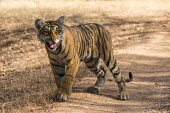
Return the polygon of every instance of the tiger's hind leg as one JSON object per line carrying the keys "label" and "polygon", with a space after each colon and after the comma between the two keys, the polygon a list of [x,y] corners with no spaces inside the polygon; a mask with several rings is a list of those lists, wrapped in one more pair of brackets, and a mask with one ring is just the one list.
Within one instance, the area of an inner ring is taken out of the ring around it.
{"label": "tiger's hind leg", "polygon": [[86,66],[95,74],[97,75],[97,80],[95,84],[93,85],[95,86],[88,87],[87,90],[88,92],[95,93],[99,93],[101,87],[104,85],[106,76],[106,72],[103,66],[101,66],[101,64],[99,60],[99,58],[94,59],[92,58],[90,59],[85,61]]}
{"label": "tiger's hind leg", "polygon": [[119,90],[119,99],[124,100],[128,100],[129,98],[129,96],[127,92],[126,91],[126,86],[125,81],[126,81],[124,76],[122,75],[118,66],[117,67],[117,62],[115,57],[112,52],[113,51],[108,52],[110,51],[106,52],[108,53],[106,58],[104,60],[105,63],[110,70],[110,71],[115,79],[116,82],[118,86]]}

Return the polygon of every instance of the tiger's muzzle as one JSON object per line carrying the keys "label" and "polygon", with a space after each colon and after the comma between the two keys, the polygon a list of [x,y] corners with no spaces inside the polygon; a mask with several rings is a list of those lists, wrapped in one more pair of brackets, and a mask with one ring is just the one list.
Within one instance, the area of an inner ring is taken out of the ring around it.
{"label": "tiger's muzzle", "polygon": [[45,41],[48,47],[52,50],[56,50],[59,44],[61,43],[64,36],[64,34],[60,34],[58,39],[54,41],[50,39]]}
{"label": "tiger's muzzle", "polygon": [[60,42],[61,41],[57,41],[55,42],[49,39],[50,40],[46,40],[45,42],[49,49],[54,50],[56,50]]}

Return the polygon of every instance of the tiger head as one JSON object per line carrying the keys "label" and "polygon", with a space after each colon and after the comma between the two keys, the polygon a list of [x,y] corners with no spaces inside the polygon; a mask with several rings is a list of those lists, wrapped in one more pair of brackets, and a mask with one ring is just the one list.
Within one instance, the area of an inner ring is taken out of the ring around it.
{"label": "tiger head", "polygon": [[35,25],[38,31],[38,35],[37,36],[38,40],[46,44],[46,46],[52,50],[56,50],[58,46],[62,41],[64,37],[63,22],[64,24],[64,18],[63,16],[59,18],[55,21],[44,21],[46,22],[42,21],[44,20],[38,19],[35,21]]}

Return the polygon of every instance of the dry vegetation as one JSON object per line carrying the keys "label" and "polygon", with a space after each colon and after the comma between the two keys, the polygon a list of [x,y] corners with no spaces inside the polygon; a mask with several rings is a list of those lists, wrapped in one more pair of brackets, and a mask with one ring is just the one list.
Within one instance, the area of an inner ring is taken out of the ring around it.
{"label": "dry vegetation", "polygon": [[[53,98],[55,94],[55,86],[52,73],[49,64],[45,50],[43,45],[39,43],[36,39],[36,31],[34,27],[34,20],[38,18],[46,20],[54,20],[63,15],[66,19],[65,23],[68,25],[75,25],[83,23],[93,22],[98,23],[103,25],[111,32],[115,49],[117,49],[129,43],[137,38],[141,38],[148,33],[155,32],[155,28],[163,23],[169,22],[170,0],[164,0],[164,3],[160,0],[110,0],[106,1],[102,0],[97,1],[91,0],[92,1],[80,0],[42,0],[44,1],[36,0],[1,0],[0,3],[0,112],[6,113],[7,112],[12,112],[20,110],[32,110],[40,108],[48,105],[54,102]],[[78,72],[78,78],[82,77],[79,73],[89,73],[82,64],[81,68]]]}

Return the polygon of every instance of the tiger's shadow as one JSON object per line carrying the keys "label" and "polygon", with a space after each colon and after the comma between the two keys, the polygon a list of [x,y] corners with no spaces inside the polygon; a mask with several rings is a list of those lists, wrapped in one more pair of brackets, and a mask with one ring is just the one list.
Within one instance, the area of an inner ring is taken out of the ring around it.
{"label": "tiger's shadow", "polygon": [[72,91],[73,95],[75,93],[80,93],[91,94],[101,96],[103,96],[117,100],[119,100],[117,96],[110,94],[112,92],[114,91],[108,90],[110,91],[106,91],[103,89],[104,90],[100,89],[102,90],[98,93],[94,93],[88,92],[86,88],[84,87],[80,87],[76,86],[78,87],[74,87]]}

